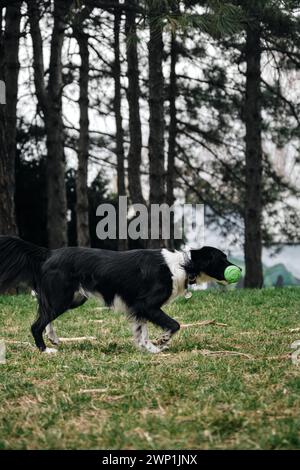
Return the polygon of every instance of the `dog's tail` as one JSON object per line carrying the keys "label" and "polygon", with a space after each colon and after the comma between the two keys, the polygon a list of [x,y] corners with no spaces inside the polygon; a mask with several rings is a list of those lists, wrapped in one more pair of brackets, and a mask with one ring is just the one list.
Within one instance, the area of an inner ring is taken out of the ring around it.
{"label": "dog's tail", "polygon": [[10,287],[15,287],[20,282],[24,282],[33,289],[36,290],[38,286],[42,265],[49,256],[50,252],[48,249],[40,247],[12,236],[0,236],[0,290],[4,291]]}

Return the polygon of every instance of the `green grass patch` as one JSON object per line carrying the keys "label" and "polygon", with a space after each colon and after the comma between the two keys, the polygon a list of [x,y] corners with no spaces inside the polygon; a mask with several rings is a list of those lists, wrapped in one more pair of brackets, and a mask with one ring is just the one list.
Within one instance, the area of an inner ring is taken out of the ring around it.
{"label": "green grass patch", "polygon": [[[280,289],[217,291],[202,291],[194,294],[190,300],[179,299],[164,310],[181,323],[194,323],[213,319],[228,326],[196,325],[182,329],[171,342],[169,350],[156,356],[135,350],[129,324],[125,317],[108,310],[99,310],[93,301],[76,310],[65,314],[55,322],[56,330],[61,337],[95,336],[96,340],[60,344],[58,355],[43,355],[33,348],[30,326],[35,316],[36,302],[29,296],[0,296],[0,338],[6,339],[7,363],[0,366],[0,449],[283,449],[300,448],[300,366],[294,365],[289,357],[291,343],[300,338],[300,333],[289,331],[300,326],[300,288]],[[151,326],[151,336],[156,337],[160,332]]]}

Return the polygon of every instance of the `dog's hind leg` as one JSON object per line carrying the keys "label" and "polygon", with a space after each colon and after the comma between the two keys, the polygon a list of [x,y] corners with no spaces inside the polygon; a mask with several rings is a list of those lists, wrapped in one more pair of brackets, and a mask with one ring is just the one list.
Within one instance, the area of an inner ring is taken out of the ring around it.
{"label": "dog's hind leg", "polygon": [[[46,326],[45,333],[47,337],[53,345],[59,345],[60,341],[57,335],[54,330],[53,325],[50,323]],[[36,291],[32,290],[31,293],[32,296],[37,298],[37,294]]]}
{"label": "dog's hind leg", "polygon": [[43,333],[46,327],[59,316],[65,312],[71,307],[76,289],[75,283],[69,280],[67,276],[59,270],[52,270],[44,277],[42,286],[41,286],[38,298],[39,305],[38,312],[38,317],[31,329],[36,345],[40,351],[48,353],[49,352],[56,352],[56,350],[47,349],[43,337]]}
{"label": "dog's hind leg", "polygon": [[56,350],[51,348],[46,348],[46,345],[43,338],[43,332],[48,324],[50,323],[51,317],[48,312],[46,312],[39,307],[38,312],[38,318],[33,324],[31,328],[32,334],[34,338],[35,343],[38,349],[42,352],[50,353],[55,352],[56,352]]}
{"label": "dog's hind leg", "polygon": [[46,328],[45,332],[47,337],[52,344],[57,346],[58,344],[59,346],[60,341],[53,327],[52,323],[49,323],[46,327]]}
{"label": "dog's hind leg", "polygon": [[[46,327],[45,333],[50,342],[54,345],[57,346],[61,343],[53,327],[52,323],[49,323]],[[73,300],[69,308],[70,309],[75,309],[84,304],[88,299],[82,295],[78,293],[75,293]]]}

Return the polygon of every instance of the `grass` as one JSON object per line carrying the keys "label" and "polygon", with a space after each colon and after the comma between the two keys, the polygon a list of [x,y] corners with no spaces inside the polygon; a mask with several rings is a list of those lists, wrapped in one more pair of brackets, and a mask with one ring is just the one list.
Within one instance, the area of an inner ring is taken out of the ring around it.
{"label": "grass", "polygon": [[[169,351],[156,355],[150,355],[137,351],[133,344],[129,326],[123,316],[109,311],[96,309],[97,303],[89,303],[75,311],[67,313],[56,321],[56,330],[62,337],[95,336],[97,340],[63,343],[58,355],[44,356],[23,341],[33,343],[29,330],[36,308],[34,299],[29,296],[0,296],[0,311],[1,337],[7,341],[7,364],[0,366],[0,449],[291,449],[300,448],[300,366],[294,365],[289,357],[291,343],[300,338],[300,333],[289,331],[300,326],[300,288],[253,291],[241,290],[224,292],[202,291],[194,294],[190,300],[180,299],[164,309],[182,323],[194,323],[209,319],[213,319],[228,326],[196,325],[182,329],[172,342]],[[226,351],[242,352],[246,355],[207,355],[207,351]],[[150,334],[157,336],[158,332],[153,327]]]}

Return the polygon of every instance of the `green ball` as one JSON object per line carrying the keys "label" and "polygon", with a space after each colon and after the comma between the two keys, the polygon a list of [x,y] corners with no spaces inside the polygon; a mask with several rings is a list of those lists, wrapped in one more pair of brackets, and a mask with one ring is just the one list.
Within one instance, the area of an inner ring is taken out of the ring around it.
{"label": "green ball", "polygon": [[226,268],[224,272],[224,276],[225,280],[229,283],[234,283],[238,282],[241,277],[241,271],[238,267],[231,265]]}

